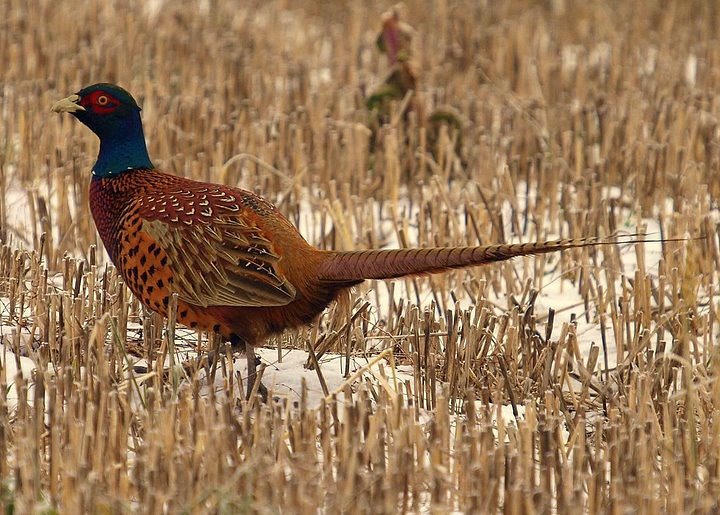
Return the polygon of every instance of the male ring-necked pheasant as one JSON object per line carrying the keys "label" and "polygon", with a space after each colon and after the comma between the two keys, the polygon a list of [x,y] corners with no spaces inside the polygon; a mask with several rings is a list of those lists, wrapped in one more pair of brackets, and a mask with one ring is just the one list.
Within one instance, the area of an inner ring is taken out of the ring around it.
{"label": "male ring-necked pheasant", "polygon": [[[346,289],[367,279],[388,279],[490,263],[524,255],[538,254],[597,244],[598,240],[564,240],[519,244],[506,244],[472,247],[369,250],[342,252],[318,250],[307,243],[296,229],[272,204],[249,191],[217,184],[194,181],[157,170],[149,159],[138,105],[128,92],[114,84],[94,84],[52,105],[53,112],[69,112],[99,136],[100,146],[90,185],[90,205],[95,224],[113,262],[133,294],[148,308],[166,316],[171,293],[178,293],[177,322],[193,328],[217,332],[236,348],[245,348],[248,365],[248,395],[253,389],[256,365],[254,347],[270,334],[310,322]],[[266,389],[259,384],[259,392],[265,397]]]}

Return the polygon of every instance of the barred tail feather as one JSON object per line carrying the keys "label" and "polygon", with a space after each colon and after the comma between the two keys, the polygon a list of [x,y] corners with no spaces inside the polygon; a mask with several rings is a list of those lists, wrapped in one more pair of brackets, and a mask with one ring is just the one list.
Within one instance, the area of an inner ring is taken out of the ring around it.
{"label": "barred tail feather", "polygon": [[418,274],[433,273],[445,270],[486,264],[510,259],[514,257],[547,253],[588,246],[616,243],[617,242],[595,238],[566,239],[542,242],[511,244],[502,244],[472,247],[422,248],[382,250],[368,250],[332,253],[321,265],[319,271],[319,278],[324,281],[335,282],[357,282],[367,279],[389,279]]}

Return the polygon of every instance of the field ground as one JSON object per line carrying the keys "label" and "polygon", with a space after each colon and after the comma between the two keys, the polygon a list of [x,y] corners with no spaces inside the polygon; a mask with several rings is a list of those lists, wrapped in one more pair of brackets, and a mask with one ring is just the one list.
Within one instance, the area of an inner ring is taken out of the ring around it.
{"label": "field ground", "polygon": [[[283,1],[112,2],[0,0],[0,287],[2,344],[0,387],[0,505],[18,513],[318,513],[474,512],[705,513],[717,511],[720,497],[720,399],[717,297],[720,166],[720,6],[712,1],[406,1],[398,13],[414,29],[412,60],[416,89],[371,111],[367,103],[391,71],[375,42],[388,4],[379,2]],[[77,121],[50,113],[52,102],[94,82],[119,82],[141,103],[151,157],[157,166],[179,174],[254,190],[279,205],[312,244],[325,248],[468,245],[572,237],[649,233],[649,237],[681,240],[630,245],[621,243],[416,279],[366,283],[308,327],[276,337],[261,352],[265,380],[276,396],[268,405],[242,402],[243,358],[227,356],[210,372],[189,373],[180,365],[217,342],[179,328],[171,338],[161,318],[143,311],[110,267],[87,208],[87,185],[98,142]],[[439,124],[436,112],[452,113]]]}

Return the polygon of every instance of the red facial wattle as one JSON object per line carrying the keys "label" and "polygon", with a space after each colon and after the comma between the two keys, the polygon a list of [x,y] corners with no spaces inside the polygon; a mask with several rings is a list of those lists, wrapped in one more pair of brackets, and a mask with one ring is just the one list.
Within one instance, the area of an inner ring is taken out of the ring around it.
{"label": "red facial wattle", "polygon": [[95,91],[81,98],[79,103],[87,110],[101,115],[110,114],[119,106],[120,102],[112,96],[103,91]]}

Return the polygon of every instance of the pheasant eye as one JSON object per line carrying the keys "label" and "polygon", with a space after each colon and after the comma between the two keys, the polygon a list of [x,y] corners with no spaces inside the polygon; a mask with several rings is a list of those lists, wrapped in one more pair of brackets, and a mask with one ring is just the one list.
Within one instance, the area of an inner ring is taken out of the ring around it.
{"label": "pheasant eye", "polygon": [[96,101],[98,105],[103,106],[107,105],[109,101],[108,97],[104,95],[101,95],[97,97]]}

